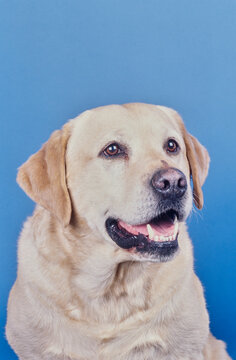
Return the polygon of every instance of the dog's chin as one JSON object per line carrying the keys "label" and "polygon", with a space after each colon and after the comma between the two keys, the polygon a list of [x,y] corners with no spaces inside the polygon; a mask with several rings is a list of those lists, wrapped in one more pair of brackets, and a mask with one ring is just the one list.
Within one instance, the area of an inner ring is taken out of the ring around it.
{"label": "dog's chin", "polygon": [[181,216],[177,211],[171,209],[149,220],[148,223],[143,224],[131,225],[121,220],[109,217],[105,223],[106,230],[111,239],[122,249],[130,254],[133,260],[142,261],[165,262],[172,260],[178,252],[179,248],[178,239],[179,228],[178,227]]}

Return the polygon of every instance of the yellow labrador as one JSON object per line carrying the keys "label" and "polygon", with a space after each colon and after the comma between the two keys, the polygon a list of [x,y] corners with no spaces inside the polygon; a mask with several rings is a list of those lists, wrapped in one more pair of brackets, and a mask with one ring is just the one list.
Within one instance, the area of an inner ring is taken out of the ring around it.
{"label": "yellow labrador", "polygon": [[[192,199],[200,210],[203,205],[202,185],[208,173],[209,157],[207,151],[194,137],[187,132],[179,115],[173,110],[160,106],[136,103],[132,104],[106,106],[87,111],[69,122],[60,130],[54,132],[46,144],[24,164],[19,169],[18,182],[23,189],[37,204],[34,215],[26,221],[19,242],[17,279],[10,293],[6,332],[8,341],[21,360],[217,360],[229,359],[223,342],[214,338],[209,331],[209,322],[202,287],[193,269],[192,245],[187,233],[185,221],[191,211]],[[190,174],[193,181],[193,196],[190,185]]]}

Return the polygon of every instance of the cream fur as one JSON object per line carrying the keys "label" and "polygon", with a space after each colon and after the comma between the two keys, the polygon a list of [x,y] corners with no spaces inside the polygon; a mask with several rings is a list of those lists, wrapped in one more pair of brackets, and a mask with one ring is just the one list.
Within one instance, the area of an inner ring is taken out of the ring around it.
{"label": "cream fur", "polygon": [[[184,222],[180,223],[179,244],[180,250],[173,260],[163,264],[119,248],[109,237],[103,224],[107,216],[115,216],[131,224],[143,223],[151,217],[156,207],[156,200],[147,182],[151,175],[162,166],[162,161],[181,170],[188,179],[188,199],[185,205],[185,218],[191,212],[192,198],[190,183],[190,171],[194,179],[196,203],[202,207],[201,186],[207,175],[209,159],[205,148],[191,136],[194,146],[190,156],[187,143],[190,136],[186,131],[178,114],[171,109],[144,104],[128,104],[107,106],[88,111],[68,123],[64,129],[52,136],[36,156],[32,157],[20,169],[18,180],[25,191],[38,202],[33,216],[27,219],[19,240],[17,279],[11,291],[8,306],[8,317],[6,331],[8,341],[21,360],[222,360],[229,360],[224,343],[214,338],[209,331],[209,321],[201,283],[194,273],[192,247]],[[125,160],[107,160],[98,155],[101,150],[109,141],[125,141],[129,150],[129,158]],[[163,141],[170,136],[176,138],[181,147],[181,154],[172,157],[163,151]],[[44,174],[37,174],[42,162],[49,175],[46,180]]]}

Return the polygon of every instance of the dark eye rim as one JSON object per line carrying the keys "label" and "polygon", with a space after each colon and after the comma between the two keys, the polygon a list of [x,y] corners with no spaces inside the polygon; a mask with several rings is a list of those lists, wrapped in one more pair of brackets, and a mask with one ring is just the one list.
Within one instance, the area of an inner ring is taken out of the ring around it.
{"label": "dark eye rim", "polygon": [[[116,141],[112,141],[110,142],[104,146],[102,150],[100,151],[99,156],[108,159],[118,158],[121,157],[126,158],[127,156],[127,148],[123,145],[119,143]],[[106,153],[106,150],[113,145],[117,146],[118,150],[119,151],[115,154],[114,155]]]}
{"label": "dark eye rim", "polygon": [[[165,143],[164,148],[167,153],[171,155],[175,155],[178,154],[181,149],[179,144],[177,140],[174,137],[170,137],[170,139],[169,137]],[[168,147],[168,143],[171,141],[173,142],[177,145],[176,146],[174,150],[170,150]]]}

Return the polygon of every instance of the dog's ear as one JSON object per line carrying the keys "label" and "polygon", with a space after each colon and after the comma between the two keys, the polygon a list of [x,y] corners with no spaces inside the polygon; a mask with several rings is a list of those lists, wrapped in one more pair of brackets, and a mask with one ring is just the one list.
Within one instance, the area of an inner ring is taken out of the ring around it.
{"label": "dog's ear", "polygon": [[193,182],[193,196],[194,202],[198,209],[202,209],[203,205],[203,199],[202,186],[204,183],[207,176],[209,167],[210,159],[209,155],[206,149],[195,137],[190,134],[184,129],[184,139],[186,147],[186,153],[190,167],[191,174]]}
{"label": "dog's ear", "polygon": [[17,182],[30,198],[54,214],[61,223],[65,226],[70,223],[71,215],[71,202],[66,181],[66,167],[65,160],[66,148],[70,133],[70,124],[68,123],[60,130],[54,131],[49,139],[38,152],[32,155],[19,169],[17,177]]}
{"label": "dog's ear", "polygon": [[186,155],[189,163],[190,171],[190,175],[192,176],[193,186],[193,197],[195,205],[198,209],[202,209],[203,205],[203,199],[202,186],[207,176],[209,167],[210,159],[209,155],[206,149],[195,137],[188,133],[185,127],[182,119],[180,115],[174,110],[170,108],[162,106],[158,106],[158,110],[159,109],[169,117],[170,116],[176,120],[182,133],[185,142],[186,148]]}

